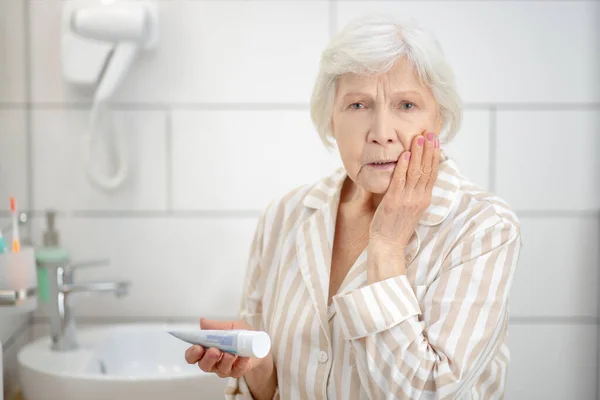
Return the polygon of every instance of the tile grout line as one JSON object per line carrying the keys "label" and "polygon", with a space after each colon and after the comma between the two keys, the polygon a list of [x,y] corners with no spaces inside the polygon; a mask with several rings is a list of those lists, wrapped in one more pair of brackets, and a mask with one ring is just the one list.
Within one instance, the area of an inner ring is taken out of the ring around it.
{"label": "tile grout line", "polygon": [[554,324],[565,325],[588,325],[597,326],[600,318],[592,316],[585,316],[571,315],[569,316],[517,316],[509,317],[509,322],[513,324],[522,325],[550,325]]}
{"label": "tile grout line", "polygon": [[[25,111],[25,120],[26,150],[26,166],[27,204],[27,208],[30,210],[34,209],[34,168],[33,145],[33,124],[32,107],[28,106]],[[25,87],[27,104],[31,104],[33,96],[32,88],[31,31],[31,13],[29,1],[24,1],[23,32],[25,40],[25,53],[24,57],[25,65]],[[33,242],[32,224],[29,220],[27,223],[27,232],[30,240]]]}
{"label": "tile grout line", "polygon": [[[310,104],[306,103],[241,103],[227,102],[221,103],[199,102],[165,102],[147,103],[135,102],[113,102],[110,109],[118,111],[161,111],[165,109],[198,110],[227,111],[236,110],[245,111],[309,110]],[[600,109],[600,102],[548,103],[513,103],[491,102],[464,102],[463,107],[464,111],[489,110],[493,107],[498,111],[595,111]],[[88,102],[0,102],[0,109],[18,109],[55,110],[88,110],[92,104]]]}
{"label": "tile grout line", "polygon": [[[597,347],[596,368],[596,375],[600,377],[600,297],[599,295],[598,300],[598,304],[597,313],[598,317],[597,330]],[[600,399],[600,378],[596,384],[596,399]],[[597,222],[600,229],[600,219]],[[600,265],[597,267],[600,268]],[[600,282],[599,285],[600,288]]]}
{"label": "tile grout line", "polygon": [[160,218],[171,217],[175,218],[179,217],[186,218],[194,217],[203,218],[254,218],[259,216],[262,211],[258,209],[241,209],[237,210],[167,210],[142,212],[130,211],[126,210],[120,211],[73,211],[70,215],[74,218]]}
{"label": "tile grout line", "polygon": [[[509,318],[509,323],[516,325],[522,325],[526,326],[535,325],[589,325],[594,326],[598,325],[599,321],[598,317],[588,316],[518,316]],[[154,322],[183,323],[192,321],[195,322],[199,319],[194,316],[180,316],[176,317],[158,316],[80,316],[75,319],[83,323],[117,323]],[[31,319],[34,324],[49,323],[49,318],[45,316],[35,316]]]}
{"label": "tile grout line", "polygon": [[173,136],[172,133],[172,110],[169,109],[164,112],[166,113],[165,118],[165,168],[166,200],[166,211],[169,215],[173,210],[173,168],[172,145]]}
{"label": "tile grout line", "polygon": [[[25,40],[25,84],[27,107],[25,113],[26,146],[27,190],[27,194],[28,210],[33,210],[35,207],[34,192],[35,188],[34,175],[34,161],[33,150],[34,146],[33,141],[34,137],[33,132],[33,106],[32,61],[32,53],[31,49],[32,45],[31,28],[31,6],[29,1],[24,0],[24,5],[23,32]],[[34,312],[28,312],[27,320],[24,325],[26,325],[27,343],[33,339],[32,334],[33,316]],[[29,218],[27,224],[27,230],[28,238],[31,242],[32,246],[34,242],[32,222]]]}
{"label": "tile grout line", "polygon": [[[63,218],[116,218],[120,217],[143,218],[186,217],[221,218],[242,217],[256,217],[261,213],[261,209],[223,209],[225,210],[211,209],[149,210],[99,210],[74,210],[70,211],[62,210],[57,210],[57,216]],[[565,210],[551,210],[545,211],[535,210],[515,209],[521,218],[528,218],[532,219],[543,218],[600,218],[600,211],[592,210],[577,211]],[[30,210],[30,218],[44,218],[44,210]],[[0,214],[0,218],[6,218],[10,217],[10,213],[3,210]]]}
{"label": "tile grout line", "polygon": [[497,154],[496,150],[497,140],[497,116],[496,109],[493,105],[489,110],[490,112],[489,141],[489,181],[490,191],[495,192],[497,188],[496,187]]}
{"label": "tile grout line", "polygon": [[[441,2],[456,3],[458,0],[418,0],[424,2]],[[415,1],[413,0],[378,0],[384,3],[388,2],[389,3],[394,2],[398,3]],[[487,0],[460,0],[461,2],[472,3],[481,3]],[[551,2],[560,3],[565,2],[565,0],[543,0],[544,2],[553,3]],[[571,3],[575,3],[579,2],[583,3],[591,1],[589,0],[567,0]],[[519,2],[527,3],[528,2],[532,3],[536,3],[541,0],[519,0]],[[345,2],[350,3],[355,3],[365,1],[363,0],[344,0]],[[209,1],[207,0],[195,0],[198,1]],[[33,0],[36,1],[41,1],[39,0]]]}
{"label": "tile grout line", "polygon": [[[181,2],[192,1],[201,3],[202,2],[214,2],[214,0],[156,0],[162,2]],[[261,0],[261,2],[298,2],[298,0]],[[398,2],[398,3],[414,1],[415,0],[378,0],[384,2]],[[456,2],[456,0],[419,0],[426,2],[428,1],[433,2]],[[588,2],[591,0],[567,0],[572,3],[583,2]],[[518,0],[521,2],[538,2],[541,0]],[[563,2],[566,0],[543,0],[546,2]],[[482,0],[460,0],[466,2],[482,2]],[[236,2],[240,0],[219,0],[222,2]],[[346,2],[356,2],[363,1],[365,0],[343,0]],[[48,0],[28,0],[35,3],[36,2],[46,1]],[[320,0],[302,0],[305,1],[322,1]]]}
{"label": "tile grout line", "polygon": [[[181,103],[173,102],[157,102],[153,103],[133,102],[112,102],[108,109],[115,111],[160,111],[173,108],[185,110],[186,109],[195,110],[212,110],[216,111],[223,110],[227,111],[234,110],[252,111],[289,110],[304,110],[309,108],[309,103],[236,103],[232,102],[222,103],[196,102],[185,102]],[[59,111],[66,110],[89,110],[93,104],[89,102],[56,102],[14,103],[0,102],[0,109],[25,109],[29,107],[41,110],[55,110]]]}
{"label": "tile grout line", "polygon": [[520,217],[529,218],[600,218],[600,210],[585,210],[575,211],[566,209],[564,210],[536,210],[522,209],[514,208],[515,212],[519,214]]}

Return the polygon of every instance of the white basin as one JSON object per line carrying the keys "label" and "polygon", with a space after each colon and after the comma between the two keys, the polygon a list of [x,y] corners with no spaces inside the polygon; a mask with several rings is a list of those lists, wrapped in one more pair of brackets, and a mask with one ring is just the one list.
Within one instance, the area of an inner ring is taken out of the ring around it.
{"label": "white basin", "polygon": [[19,374],[25,400],[149,400],[224,399],[226,380],[200,370],[197,365],[190,365],[185,362],[184,353],[189,345],[164,332],[171,329],[194,329],[197,325],[149,324],[120,324],[86,329],[78,328],[79,349],[66,352],[57,352],[50,349],[51,339],[47,336],[36,340],[23,347],[18,354]]}

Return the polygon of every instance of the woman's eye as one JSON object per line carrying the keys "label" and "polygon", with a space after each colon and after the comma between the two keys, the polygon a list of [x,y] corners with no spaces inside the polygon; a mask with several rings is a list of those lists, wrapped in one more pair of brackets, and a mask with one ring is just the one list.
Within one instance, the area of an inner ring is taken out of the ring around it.
{"label": "woman's eye", "polygon": [[352,103],[350,106],[351,108],[356,109],[360,109],[365,106],[361,103]]}
{"label": "woman's eye", "polygon": [[410,110],[416,107],[416,105],[414,103],[410,102],[404,102],[401,104],[401,108],[405,110]]}

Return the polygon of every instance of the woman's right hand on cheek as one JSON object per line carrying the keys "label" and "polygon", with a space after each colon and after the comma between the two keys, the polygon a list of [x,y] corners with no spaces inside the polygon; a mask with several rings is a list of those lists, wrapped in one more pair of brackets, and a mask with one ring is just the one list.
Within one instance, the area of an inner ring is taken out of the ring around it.
{"label": "woman's right hand on cheek", "polygon": [[[186,362],[190,364],[198,364],[199,368],[206,372],[217,374],[220,378],[229,378],[227,377],[240,378],[250,371],[258,367],[264,363],[274,363],[270,352],[264,359],[249,357],[241,357],[212,347],[207,349],[199,345],[193,345],[186,350],[185,355]],[[217,321],[205,319],[200,319],[200,329],[207,330],[254,330],[251,326],[244,321]]]}

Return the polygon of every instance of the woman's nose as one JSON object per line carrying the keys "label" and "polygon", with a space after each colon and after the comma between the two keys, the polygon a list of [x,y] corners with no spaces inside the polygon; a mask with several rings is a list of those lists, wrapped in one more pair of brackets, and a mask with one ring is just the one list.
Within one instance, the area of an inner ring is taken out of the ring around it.
{"label": "woman's nose", "polygon": [[389,119],[384,113],[381,113],[375,117],[369,134],[368,141],[371,143],[376,143],[382,145],[387,144],[394,143],[399,141],[398,134],[394,126]]}

